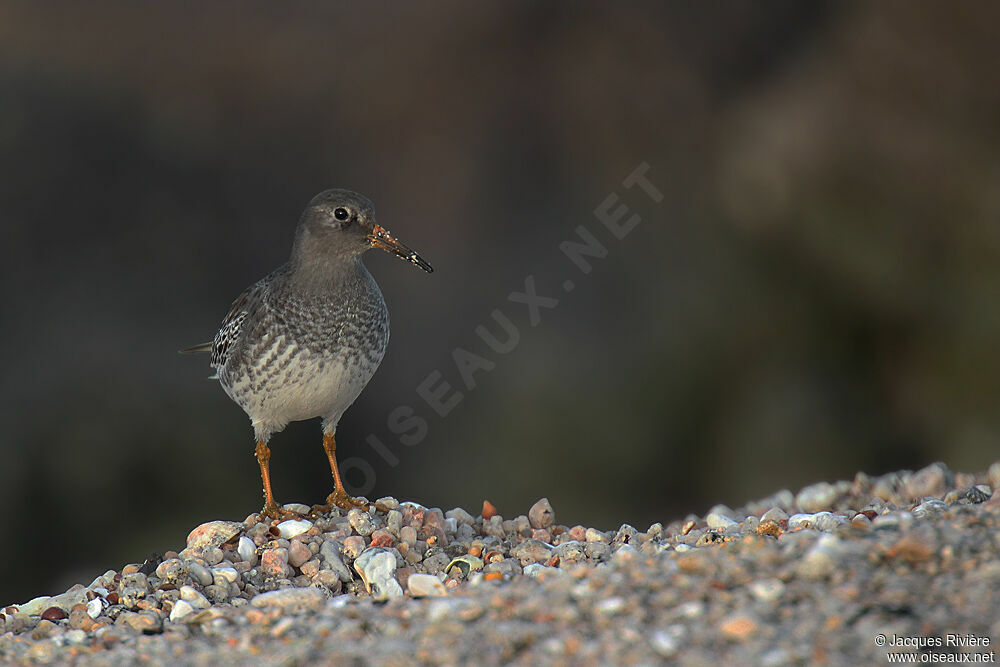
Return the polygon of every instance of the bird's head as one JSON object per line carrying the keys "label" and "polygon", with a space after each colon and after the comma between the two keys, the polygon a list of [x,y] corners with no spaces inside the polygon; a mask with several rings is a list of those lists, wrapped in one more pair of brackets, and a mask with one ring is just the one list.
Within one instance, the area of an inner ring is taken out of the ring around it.
{"label": "bird's head", "polygon": [[326,254],[332,254],[356,256],[372,248],[382,249],[419,267],[429,273],[433,271],[432,267],[414,251],[400,242],[376,222],[373,205],[367,198],[350,190],[330,189],[317,194],[306,208],[300,221],[296,244],[297,250],[316,249]]}

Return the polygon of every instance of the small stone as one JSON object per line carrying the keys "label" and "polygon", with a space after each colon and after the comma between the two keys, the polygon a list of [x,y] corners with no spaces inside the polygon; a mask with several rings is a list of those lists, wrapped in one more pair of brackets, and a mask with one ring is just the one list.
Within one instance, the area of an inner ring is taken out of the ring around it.
{"label": "small stone", "polygon": [[738,615],[727,618],[720,626],[720,629],[723,634],[733,639],[742,641],[747,639],[757,631],[758,627],[757,621],[751,617],[746,615]]}
{"label": "small stone", "polygon": [[107,602],[102,598],[98,597],[88,602],[86,612],[91,619],[96,619],[103,611],[107,607]]}
{"label": "small stone", "polygon": [[188,566],[188,570],[198,583],[204,586],[212,584],[214,579],[212,572],[210,569],[196,562],[191,562]]}
{"label": "small stone", "polygon": [[944,495],[946,489],[952,487],[954,483],[954,475],[945,464],[938,462],[931,464],[920,470],[905,477],[902,486],[902,494],[909,499],[916,499],[928,497],[939,497]]}
{"label": "small stone", "polygon": [[55,605],[44,610],[41,615],[41,618],[50,621],[55,621],[68,618],[68,613],[63,609]]}
{"label": "small stone", "polygon": [[446,518],[455,519],[458,524],[463,524],[471,526],[475,524],[475,518],[465,510],[461,508],[455,508],[445,513]]}
{"label": "small stone", "polygon": [[728,528],[733,528],[738,526],[738,522],[732,518],[724,514],[713,512],[708,514],[705,518],[706,523],[709,529],[716,530],[724,530]]}
{"label": "small stone", "polygon": [[824,534],[819,539],[814,546],[810,548],[796,566],[797,573],[801,576],[808,579],[822,579],[832,574],[836,567],[838,559],[838,550],[839,540],[832,535]]}
{"label": "small stone", "polygon": [[288,549],[288,563],[293,567],[298,568],[312,558],[312,553],[308,546],[297,540],[291,542]]}
{"label": "small stone", "polygon": [[392,497],[386,496],[376,500],[375,504],[380,511],[395,511],[399,506],[398,500]]}
{"label": "small stone", "polygon": [[320,569],[321,565],[320,561],[317,559],[312,559],[301,565],[300,570],[302,574],[312,579]]}
{"label": "small stone", "polygon": [[531,527],[535,529],[545,529],[551,527],[555,522],[555,515],[552,506],[547,498],[542,498],[535,503],[530,509],[528,515]]}
{"label": "small stone", "polygon": [[173,622],[178,622],[189,616],[195,612],[194,607],[186,601],[182,600],[177,600],[174,604],[169,616],[169,619]]}
{"label": "small stone", "polygon": [[243,524],[229,521],[212,521],[200,525],[190,532],[187,538],[187,548],[200,549],[211,546],[217,547],[233,538],[243,530]]}
{"label": "small stone", "polygon": [[341,556],[341,549],[339,543],[333,540],[325,540],[321,545],[319,553],[323,560],[334,574],[336,574],[340,581],[347,583],[351,582],[353,578],[349,569],[344,563]]}
{"label": "small stone", "polygon": [[947,512],[948,508],[947,504],[940,500],[931,497],[924,498],[920,504],[913,508],[912,515],[918,518],[924,518],[941,514]]}
{"label": "small stone", "polygon": [[154,633],[161,630],[163,622],[162,618],[158,613],[151,611],[145,611],[138,613],[124,612],[116,621],[116,623],[122,623],[135,630],[147,633]]}
{"label": "small stone", "polygon": [[600,541],[601,542],[608,542],[607,538],[604,533],[593,528],[587,528],[585,534],[585,540],[588,542]]}
{"label": "small stone", "polygon": [[250,563],[252,565],[256,564],[256,546],[253,541],[253,540],[245,536],[241,536],[238,543],[237,551],[242,561]]}
{"label": "small stone", "polygon": [[788,531],[809,528],[816,530],[830,532],[840,526],[847,522],[846,518],[826,511],[822,511],[814,514],[796,514],[791,516],[788,520]]}
{"label": "small stone", "polygon": [[780,524],[780,523],[789,519],[789,515],[779,507],[773,507],[761,516],[761,522],[768,521],[772,521]]}
{"label": "small stone", "polygon": [[93,619],[86,610],[80,610],[78,609],[70,611],[68,619],[69,626],[72,628],[87,631],[91,630],[94,624],[94,620]]}
{"label": "small stone", "polygon": [[649,640],[651,646],[656,653],[662,657],[669,658],[675,656],[679,649],[686,633],[686,627],[680,624],[676,624],[668,627],[667,629],[654,631]]}
{"label": "small stone", "polygon": [[610,616],[619,614],[626,608],[627,604],[625,598],[618,596],[614,596],[602,600],[595,605],[595,611],[601,614]]}
{"label": "small stone", "polygon": [[611,550],[611,546],[604,542],[594,541],[590,541],[585,544],[584,548],[587,557],[593,560],[598,561],[605,560],[610,556]]}
{"label": "small stone", "polygon": [[306,520],[287,520],[278,524],[277,528],[281,537],[285,539],[289,539],[306,532],[313,527],[313,522]]}
{"label": "small stone", "polygon": [[386,549],[376,548],[366,550],[355,560],[354,568],[361,576],[368,590],[376,601],[380,601],[403,597],[403,591],[395,577],[396,567],[396,557]]}
{"label": "small stone", "polygon": [[531,538],[551,545],[553,539],[549,530],[547,529],[533,529],[531,534]]}
{"label": "small stone", "polygon": [[514,547],[511,551],[511,556],[518,558],[523,566],[530,563],[545,562],[551,555],[552,551],[552,547],[540,541],[529,538]]}
{"label": "small stone", "polygon": [[399,530],[400,537],[400,541],[409,545],[412,546],[416,543],[418,535],[416,529],[411,526],[404,526]]}
{"label": "small stone", "polygon": [[212,605],[202,593],[190,586],[185,585],[180,588],[180,592],[181,600],[188,602],[193,609],[204,609]]}
{"label": "small stone", "polygon": [[827,510],[831,509],[838,495],[838,492],[835,486],[827,482],[821,482],[802,488],[795,498],[795,503],[798,507],[806,512],[817,512],[821,510]]}
{"label": "small stone", "polygon": [[371,516],[367,512],[357,508],[354,508],[349,511],[347,516],[351,526],[356,533],[363,537],[369,537],[374,530],[374,527]]}
{"label": "small stone", "polygon": [[495,506],[487,500],[484,500],[481,515],[484,521],[487,521],[499,514]]}
{"label": "small stone", "polygon": [[555,567],[546,566],[540,563],[532,563],[525,566],[523,570],[523,575],[533,578],[538,578],[543,580],[547,577],[552,576],[565,576],[565,572]]}
{"label": "small stone", "polygon": [[774,578],[768,578],[755,581],[748,586],[749,591],[756,599],[766,602],[775,602],[781,595],[786,585],[780,579]]}
{"label": "small stone", "polygon": [[282,506],[282,509],[286,510],[286,511],[301,515],[304,515],[310,512],[311,508],[307,505],[300,503],[287,503]]}
{"label": "small stone", "polygon": [[329,589],[333,595],[341,590],[343,583],[337,574],[330,570],[320,570],[315,576],[313,581]]}
{"label": "small stone", "polygon": [[261,556],[261,569],[266,575],[274,577],[284,577],[290,574],[288,566],[288,550],[281,548],[274,548],[264,550]]}
{"label": "small stone", "polygon": [[343,553],[350,558],[356,558],[365,550],[366,546],[364,538],[353,534],[352,536],[345,538],[343,542]]}
{"label": "small stone", "polygon": [[258,595],[251,600],[251,605],[255,607],[265,607],[272,606],[281,608],[287,611],[296,610],[310,611],[319,609],[326,603],[326,596],[318,589],[314,587],[305,588],[289,588],[267,592]]}
{"label": "small stone", "polygon": [[224,556],[222,549],[218,547],[206,547],[202,552],[203,559],[210,567],[218,564],[223,560]]}
{"label": "small stone", "polygon": [[428,574],[416,573],[409,576],[406,583],[408,590],[413,597],[438,597],[447,595],[447,590],[443,584],[436,576]]}
{"label": "small stone", "polygon": [[225,585],[227,586],[238,581],[240,577],[238,572],[235,568],[227,567],[217,567],[212,569],[213,577],[213,583],[220,586]]}
{"label": "small stone", "polygon": [[375,547],[391,547],[395,545],[395,540],[389,531],[384,529],[377,529],[371,533],[371,539],[370,546]]}

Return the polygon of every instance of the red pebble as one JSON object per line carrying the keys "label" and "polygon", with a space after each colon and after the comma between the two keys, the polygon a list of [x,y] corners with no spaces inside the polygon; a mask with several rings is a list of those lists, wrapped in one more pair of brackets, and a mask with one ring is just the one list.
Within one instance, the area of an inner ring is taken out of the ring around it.
{"label": "red pebble", "polygon": [[488,520],[492,517],[498,514],[498,512],[495,506],[487,500],[484,500],[481,515],[484,520]]}
{"label": "red pebble", "polygon": [[394,544],[394,540],[391,534],[387,530],[381,529],[376,529],[371,535],[370,547],[392,547]]}
{"label": "red pebble", "polygon": [[46,609],[41,615],[42,620],[55,621],[68,618],[67,612],[59,607],[53,606]]}

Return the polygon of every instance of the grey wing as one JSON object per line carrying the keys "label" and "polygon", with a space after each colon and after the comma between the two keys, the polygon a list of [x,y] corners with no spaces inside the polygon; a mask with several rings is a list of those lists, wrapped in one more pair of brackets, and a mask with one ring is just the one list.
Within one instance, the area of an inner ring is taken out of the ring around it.
{"label": "grey wing", "polygon": [[217,368],[224,366],[237,345],[244,330],[247,319],[261,307],[270,281],[270,276],[259,281],[244,291],[233,303],[212,343],[211,352],[211,366]]}

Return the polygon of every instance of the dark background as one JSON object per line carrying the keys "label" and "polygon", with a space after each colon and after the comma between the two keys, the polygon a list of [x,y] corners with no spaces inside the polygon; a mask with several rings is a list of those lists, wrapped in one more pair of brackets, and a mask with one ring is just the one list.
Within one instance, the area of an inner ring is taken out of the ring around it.
{"label": "dark background", "polygon": [[[241,519],[262,504],[251,430],[245,415],[210,381],[206,357],[179,357],[176,349],[210,339],[236,294],[286,259],[297,217],[312,194],[331,186],[351,187],[373,199],[381,222],[436,266],[429,276],[384,254],[367,256],[393,314],[393,339],[379,373],[340,424],[340,454],[365,458],[376,472],[372,494],[476,511],[487,497],[509,518],[548,495],[561,523],[642,528],[723,502],[736,505],[782,488],[945,461],[955,469],[980,470],[996,457],[1000,384],[1000,86],[996,85],[998,5],[987,3],[826,3],[530,4],[239,3],[24,2],[0,6],[0,217],[3,229],[0,334],[0,485],[6,510],[0,603],[22,601],[182,544],[191,526],[215,518]],[[331,490],[316,421],[293,425],[272,440],[275,490],[281,501],[317,502]],[[448,418],[438,418],[416,397],[416,385],[435,369],[454,387],[461,382],[450,355],[459,346],[496,362]],[[582,224],[609,247],[584,278],[557,249]],[[516,351],[492,354],[473,332],[498,307],[521,329]],[[598,223],[593,211],[613,192],[644,221],[619,243]],[[524,306],[506,300],[528,277],[562,301],[531,328]],[[408,404],[429,420],[427,438],[405,447],[386,427],[387,414]],[[658,204],[620,182],[642,162],[665,198]],[[399,461],[390,467],[364,442],[376,434]]]}

